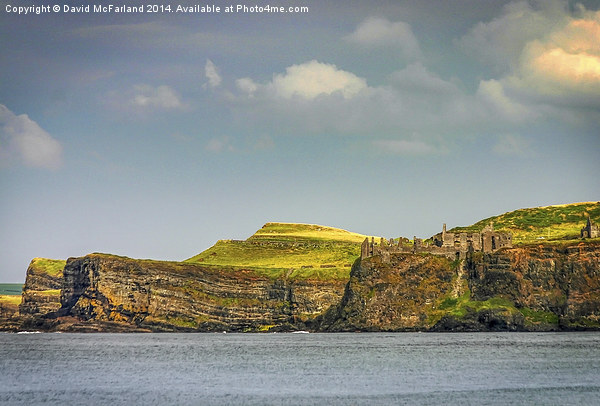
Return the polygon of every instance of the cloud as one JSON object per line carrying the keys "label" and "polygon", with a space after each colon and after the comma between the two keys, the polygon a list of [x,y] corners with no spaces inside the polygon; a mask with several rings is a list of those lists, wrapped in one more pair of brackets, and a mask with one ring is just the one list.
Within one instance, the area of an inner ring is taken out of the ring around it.
{"label": "cloud", "polygon": [[570,13],[567,2],[556,0],[511,3],[505,7],[503,15],[489,22],[479,24],[458,42],[483,60],[501,67],[497,78],[480,81],[478,95],[483,102],[492,107],[505,117],[517,121],[544,115],[549,118],[560,116],[566,119],[590,123],[600,123],[600,24],[600,11],[589,11],[579,5],[574,13]]}
{"label": "cloud", "polygon": [[242,78],[236,80],[236,87],[240,90],[245,94],[251,97],[252,97],[259,87],[259,85],[249,78]]}
{"label": "cloud", "polygon": [[404,93],[410,93],[424,95],[436,95],[437,98],[441,95],[456,95],[461,92],[456,85],[448,81],[442,79],[438,76],[428,71],[421,63],[417,62],[409,65],[404,69],[394,72],[390,76],[390,81],[393,86]]}
{"label": "cloud", "polygon": [[374,17],[369,17],[359,24],[353,33],[349,34],[344,38],[349,42],[357,44],[361,46],[370,48],[374,47],[391,46],[398,47],[406,58],[420,58],[421,52],[418,41],[413,33],[410,25],[404,22],[392,22],[384,18]]}
{"label": "cloud", "polygon": [[173,89],[168,86],[162,85],[157,87],[153,87],[149,85],[134,85],[134,93],[129,101],[133,106],[144,108],[169,110],[174,109],[179,109],[183,107],[183,105],[177,93]]}
{"label": "cloud", "polygon": [[585,97],[587,101],[591,95],[598,101],[594,107],[600,107],[600,65],[600,11],[585,13],[583,18],[571,18],[566,24],[552,32],[544,38],[530,42],[523,51],[519,68],[514,74],[512,79],[514,83],[518,82],[521,87],[528,87],[541,94],[558,96],[564,95]]}
{"label": "cloud", "polygon": [[115,91],[109,92],[106,101],[109,107],[115,110],[128,113],[148,113],[160,111],[166,111],[183,110],[187,109],[187,105],[183,103],[178,93],[170,87],[166,85],[161,85],[156,87],[145,84],[138,84],[124,91]]}
{"label": "cloud", "polygon": [[25,114],[16,115],[5,106],[0,103],[0,156],[4,162],[9,162],[13,159],[21,160],[27,166],[56,169],[62,165],[62,148],[61,144]]}
{"label": "cloud", "polygon": [[[287,68],[285,74],[274,74],[274,80],[262,85],[249,78],[237,79],[236,84],[239,93],[223,100],[231,101],[234,116],[246,126],[252,126],[264,132],[277,128],[285,128],[286,133],[313,134],[333,133],[338,134],[364,135],[377,134],[402,138],[399,134],[419,134],[421,138],[442,136],[460,137],[477,135],[483,129],[494,125],[505,132],[525,114],[520,110],[512,110],[508,96],[491,82],[483,85],[479,94],[469,95],[451,80],[445,80],[417,62],[391,74],[387,83],[377,86],[368,86],[365,80],[350,72],[340,70],[333,65],[313,61]],[[395,147],[417,151],[415,143],[395,145]],[[323,78],[332,78],[327,83]]]}
{"label": "cloud", "polygon": [[260,90],[268,97],[274,97],[286,99],[299,98],[307,100],[312,100],[323,95],[341,94],[346,100],[352,98],[367,87],[366,81],[352,73],[339,69],[335,65],[322,63],[314,60],[301,64],[287,67],[285,74],[275,74],[272,81],[264,85],[259,85],[249,78],[240,79],[236,82],[237,88],[249,96]]}
{"label": "cloud", "polygon": [[468,52],[474,55],[483,62],[489,64],[498,72],[506,72],[515,67],[519,60],[523,49],[529,42],[546,35],[558,23],[566,18],[564,2],[557,0],[547,0],[543,1],[522,1],[509,3],[505,6],[502,15],[488,22],[480,22],[472,28],[470,32],[457,41],[458,45]]}
{"label": "cloud", "polygon": [[516,100],[510,98],[506,95],[505,90],[501,82],[494,79],[480,81],[476,96],[483,103],[492,111],[504,119],[514,122],[522,122],[528,119],[535,118],[536,114],[534,108],[520,103]]}
{"label": "cloud", "polygon": [[216,88],[221,84],[222,80],[217,68],[212,61],[207,59],[205,66],[205,75],[208,80],[208,86],[211,88]]}

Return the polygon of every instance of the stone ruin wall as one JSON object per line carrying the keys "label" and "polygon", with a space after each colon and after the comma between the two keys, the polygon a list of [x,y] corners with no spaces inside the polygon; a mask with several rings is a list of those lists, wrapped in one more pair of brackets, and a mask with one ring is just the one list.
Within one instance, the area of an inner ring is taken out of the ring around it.
{"label": "stone ruin wall", "polygon": [[586,226],[581,229],[581,238],[596,238],[600,237],[600,228],[598,225],[594,225],[590,218],[591,217],[588,217]]}
{"label": "stone ruin wall", "polygon": [[442,232],[435,235],[431,238],[432,242],[425,242],[421,239],[415,237],[412,244],[407,238],[400,238],[397,244],[393,239],[387,240],[381,238],[378,244],[374,238],[364,240],[361,247],[361,258],[365,258],[376,255],[389,256],[390,254],[403,253],[411,254],[424,253],[443,256],[453,259],[464,259],[469,250],[489,253],[505,247],[512,247],[512,235],[509,233],[494,232],[492,223],[480,232],[469,233],[465,232],[459,233],[452,233],[446,232],[446,226],[444,223]]}

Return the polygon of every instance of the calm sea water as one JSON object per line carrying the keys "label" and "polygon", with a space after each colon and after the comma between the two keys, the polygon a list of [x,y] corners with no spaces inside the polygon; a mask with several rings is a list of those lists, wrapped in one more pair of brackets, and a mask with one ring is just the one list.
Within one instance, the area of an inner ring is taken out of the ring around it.
{"label": "calm sea water", "polygon": [[461,405],[600,405],[600,333],[564,333],[386,334],[371,334],[0,334],[0,405],[48,404],[53,405],[127,405],[132,404],[155,405],[314,405],[398,404],[415,405],[455,404]]}

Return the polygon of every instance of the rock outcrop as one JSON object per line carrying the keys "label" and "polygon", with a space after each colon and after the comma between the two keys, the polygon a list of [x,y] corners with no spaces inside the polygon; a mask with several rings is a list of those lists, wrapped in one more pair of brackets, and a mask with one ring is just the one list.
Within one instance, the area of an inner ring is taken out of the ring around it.
{"label": "rock outcrop", "polygon": [[188,263],[140,260],[103,254],[93,254],[83,257],[69,259],[65,267],[59,317],[74,317],[83,321],[119,323],[153,331],[251,331],[292,330],[306,327],[305,322],[340,300],[344,286],[344,281],[327,281],[293,280],[282,278],[272,279],[249,269],[232,269]]}
{"label": "rock outcrop", "polygon": [[[498,295],[514,303],[516,309],[526,309],[524,316],[532,315],[529,328],[535,329],[536,323],[540,327],[546,324],[550,327],[555,323],[562,329],[583,329],[600,327],[600,242],[582,243],[576,244],[539,244],[507,249],[494,254],[472,257],[468,264],[469,274],[469,285],[472,299],[483,301]],[[536,314],[540,317],[546,314],[551,322],[533,319]]]}
{"label": "rock outcrop", "polygon": [[490,254],[474,253],[462,264],[430,255],[398,254],[387,257],[376,256],[357,261],[353,268],[342,301],[319,319],[320,330],[329,331],[536,331],[600,329],[600,243],[538,245],[504,249]]}
{"label": "rock outcrop", "polygon": [[452,288],[452,282],[457,264],[444,257],[415,254],[394,254],[387,257],[375,256],[355,261],[342,301],[336,306],[331,308],[319,321],[319,329],[325,331],[421,331],[429,329],[431,324],[430,315],[437,300]]}
{"label": "rock outcrop", "polygon": [[60,298],[60,291],[62,287],[63,279],[62,270],[65,264],[65,260],[55,260],[40,258],[34,258],[31,262],[27,270],[26,280],[23,291],[21,303],[19,307],[19,313],[23,316],[38,316],[50,313],[56,311],[61,307]]}

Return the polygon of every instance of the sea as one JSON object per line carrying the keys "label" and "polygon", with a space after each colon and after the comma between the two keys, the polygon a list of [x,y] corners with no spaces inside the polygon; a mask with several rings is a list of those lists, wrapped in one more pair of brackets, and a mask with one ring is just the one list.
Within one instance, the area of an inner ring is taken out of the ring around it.
{"label": "sea", "polygon": [[305,333],[247,334],[203,333],[115,334],[33,333],[28,334],[0,333],[0,405],[350,405],[600,405],[600,332],[551,333]]}

